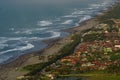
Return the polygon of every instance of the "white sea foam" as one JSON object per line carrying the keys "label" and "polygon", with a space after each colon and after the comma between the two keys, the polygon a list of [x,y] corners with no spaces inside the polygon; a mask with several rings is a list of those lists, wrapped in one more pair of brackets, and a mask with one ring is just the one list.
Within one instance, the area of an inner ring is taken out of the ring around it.
{"label": "white sea foam", "polygon": [[87,20],[93,18],[91,16],[88,15],[84,16],[84,17],[80,19],[79,23],[80,23]]}
{"label": "white sea foam", "polygon": [[71,14],[73,15],[77,15],[86,13],[84,12],[86,11],[76,10],[78,11],[75,11]]}
{"label": "white sea foam", "polygon": [[0,44],[0,49],[5,49],[3,48],[8,47],[8,44]]}
{"label": "white sea foam", "polygon": [[[28,50],[34,48],[34,44],[33,46],[30,42],[35,41],[48,39],[58,37],[60,36],[60,33],[59,32],[49,31],[50,34],[52,34],[52,36],[44,38],[34,37],[23,37],[13,38],[15,37],[11,38],[5,37],[0,37],[1,42],[0,43],[0,50],[5,48],[5,47],[9,48],[5,51],[1,51],[0,54],[0,55],[11,52],[18,51],[23,51]],[[18,41],[13,43],[7,43],[11,41]]]}
{"label": "white sea foam", "polygon": [[33,31],[37,31],[46,30],[48,28],[37,28]]}
{"label": "white sea foam", "polygon": [[[14,51],[24,51],[30,49],[34,47],[35,46],[31,44],[28,42],[39,40],[41,39],[37,37],[26,38],[28,37],[22,37],[14,38],[0,37],[0,50],[5,48],[5,47],[9,48],[5,51],[0,52],[0,54],[2,54]],[[13,43],[7,43],[11,41],[18,41]],[[26,44],[26,46],[21,46],[21,44],[25,44],[24,45]],[[12,48],[12,49],[11,50],[11,48]]]}
{"label": "white sea foam", "polygon": [[13,33],[18,34],[29,34],[27,35],[32,34],[35,32],[38,31],[46,30],[48,28],[37,28],[33,29],[23,29],[25,30],[22,29]]}
{"label": "white sea foam", "polygon": [[90,10],[94,10],[93,9],[92,7],[90,7],[86,9]]}
{"label": "white sea foam", "polygon": [[34,45],[30,44],[32,43],[27,43],[27,45],[19,48],[17,49],[23,51],[33,48],[34,48]]}
{"label": "white sea foam", "polygon": [[21,38],[20,37],[16,38],[3,37],[0,37],[0,44],[4,44],[8,41],[17,40],[21,40]]}
{"label": "white sea foam", "polygon": [[98,8],[102,5],[100,4],[91,4],[91,6],[95,8]]}
{"label": "white sea foam", "polygon": [[0,44],[3,44],[7,42],[5,41],[9,41],[5,38],[7,37],[0,37]]}
{"label": "white sea foam", "polygon": [[62,17],[69,18],[75,18],[79,16],[75,15],[71,15],[73,14],[69,15],[66,15]]}
{"label": "white sea foam", "polygon": [[59,32],[50,31],[52,35],[50,38],[55,38],[60,36],[62,34]]}
{"label": "white sea foam", "polygon": [[95,11],[93,7],[89,7],[91,8],[86,8],[82,10],[78,10],[76,9],[75,11],[70,14],[63,16],[65,18],[75,18],[83,16],[81,15],[86,15],[90,14],[94,11]]}
{"label": "white sea foam", "polygon": [[102,6],[104,5],[100,4],[91,4],[90,7],[92,9],[97,9],[101,7]]}
{"label": "white sea foam", "polygon": [[67,20],[64,22],[60,24],[69,24],[73,23],[73,20]]}
{"label": "white sea foam", "polygon": [[110,0],[105,0],[103,3],[99,4],[90,4],[90,8],[93,9],[97,9],[101,7],[105,8],[106,7],[110,5],[111,4],[115,4]]}
{"label": "white sea foam", "polygon": [[42,26],[48,26],[54,24],[50,21],[39,21],[38,20],[37,25]]}
{"label": "white sea foam", "polygon": [[23,41],[30,40],[28,41],[33,40],[39,40],[39,38],[37,37],[29,37],[31,38],[27,37],[10,37],[12,38],[6,37],[0,37],[0,44],[4,44],[9,41],[16,41],[14,40],[18,41],[22,41],[25,42]]}
{"label": "white sea foam", "polygon": [[0,52],[0,55],[10,52],[17,51],[23,51],[28,50],[34,47],[35,46],[30,43],[26,43],[28,44],[25,46],[20,46],[13,49],[11,49],[4,51]]}
{"label": "white sea foam", "polygon": [[23,31],[17,31],[13,33],[20,34],[32,34],[32,30],[25,30]]}
{"label": "white sea foam", "polygon": [[46,32],[52,35],[50,37],[40,38],[38,39],[43,40],[50,39],[60,37],[61,33],[61,32],[52,31],[48,31]]}

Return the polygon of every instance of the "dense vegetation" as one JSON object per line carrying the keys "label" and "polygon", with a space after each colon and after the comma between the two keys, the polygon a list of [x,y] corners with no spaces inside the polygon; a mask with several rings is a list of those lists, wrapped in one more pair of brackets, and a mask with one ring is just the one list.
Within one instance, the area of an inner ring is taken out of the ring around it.
{"label": "dense vegetation", "polygon": [[99,40],[97,41],[105,39],[104,33],[94,33],[92,34],[88,34],[83,37],[83,39],[85,42],[89,41],[87,42],[91,42],[97,40]]}
{"label": "dense vegetation", "polygon": [[58,60],[73,53],[73,52],[75,48],[80,42],[80,34],[76,34],[78,35],[74,35],[70,38],[74,41],[64,46],[59,52],[60,53],[56,55],[51,58],[48,62],[35,64],[33,65],[29,65],[23,68],[26,70],[30,70],[29,71],[28,75],[34,75],[38,73],[44,68],[48,66],[53,63],[54,63]]}

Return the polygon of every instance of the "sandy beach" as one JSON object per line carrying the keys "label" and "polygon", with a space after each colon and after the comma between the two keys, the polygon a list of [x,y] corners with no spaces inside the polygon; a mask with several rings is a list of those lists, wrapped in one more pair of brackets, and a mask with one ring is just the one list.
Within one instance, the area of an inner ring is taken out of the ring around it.
{"label": "sandy beach", "polygon": [[[68,44],[70,40],[70,36],[72,35],[67,36],[69,37],[64,38],[60,38],[54,39],[43,41],[44,42],[48,44],[48,47],[42,50],[38,51],[23,55],[24,56],[21,56],[17,59],[9,63],[1,65],[0,68],[0,80],[16,80],[16,78],[23,75],[27,73],[27,71],[23,71],[22,68],[23,67],[27,65],[35,64],[40,62],[43,60],[39,60],[39,57],[40,55],[45,57],[44,60],[45,61],[47,61],[47,56],[54,54],[58,54],[57,53],[67,42]],[[89,20],[88,20],[80,24],[80,26],[75,27],[65,30],[66,31],[72,34],[75,33],[75,34],[79,33],[84,30],[91,28],[95,26],[100,22],[96,21],[96,19],[91,19]]]}

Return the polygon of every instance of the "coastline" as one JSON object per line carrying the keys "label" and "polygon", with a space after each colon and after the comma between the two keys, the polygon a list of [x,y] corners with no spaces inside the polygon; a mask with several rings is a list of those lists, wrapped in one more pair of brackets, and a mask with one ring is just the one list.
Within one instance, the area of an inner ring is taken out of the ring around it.
{"label": "coastline", "polygon": [[[44,42],[48,44],[48,45],[45,49],[38,51],[26,54],[25,54],[21,56],[15,60],[9,63],[1,65],[0,68],[0,80],[13,80],[17,77],[27,73],[28,72],[23,72],[22,73],[21,68],[27,65],[35,64],[40,62],[39,57],[39,55],[49,55],[57,53],[62,46],[66,43],[66,40],[69,40],[69,35],[68,37],[62,38],[53,39],[42,41]],[[79,33],[84,30],[90,29],[91,28],[99,23],[100,22],[96,21],[96,18],[99,16],[96,16],[96,17],[85,21],[80,24],[79,26],[71,28],[64,30],[62,30],[70,33],[70,35],[75,33]],[[12,73],[13,75],[13,76],[11,75]]]}
{"label": "coastline", "polygon": [[[44,42],[48,44],[48,45],[45,49],[38,51],[26,54],[25,54],[21,56],[15,60],[9,63],[1,65],[0,68],[0,79],[11,80],[13,80],[17,77],[25,74],[26,73],[28,72],[21,72],[22,67],[26,66],[27,65],[35,64],[40,62],[39,57],[39,55],[51,55],[57,53],[60,49],[66,42],[66,40],[70,40],[70,39],[69,35],[68,37],[62,38],[53,39],[42,41]],[[97,24],[99,23],[93,18],[93,19],[88,20],[83,22],[83,23],[80,24],[82,25],[72,28],[64,30],[70,33],[70,34],[75,33],[79,33],[84,30],[91,28]],[[14,76],[10,75],[12,74],[16,74]],[[20,73],[19,71],[20,69]]]}

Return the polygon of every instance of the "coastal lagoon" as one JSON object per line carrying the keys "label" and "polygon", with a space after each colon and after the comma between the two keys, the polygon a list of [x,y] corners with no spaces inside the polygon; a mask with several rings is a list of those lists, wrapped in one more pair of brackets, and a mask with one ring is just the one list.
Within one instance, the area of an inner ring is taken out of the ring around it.
{"label": "coastal lagoon", "polygon": [[42,42],[42,40],[45,40],[60,37],[64,37],[70,34],[67,33],[62,31],[62,30],[70,28],[77,26],[82,22],[86,20],[90,19],[98,15],[102,14],[101,12],[105,10],[109,7],[113,5],[115,2],[115,0],[0,0],[0,63],[4,63],[9,60],[10,61],[14,59],[15,59],[21,55],[34,51],[36,51],[44,48],[48,45]]}

